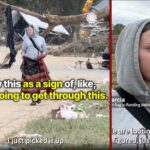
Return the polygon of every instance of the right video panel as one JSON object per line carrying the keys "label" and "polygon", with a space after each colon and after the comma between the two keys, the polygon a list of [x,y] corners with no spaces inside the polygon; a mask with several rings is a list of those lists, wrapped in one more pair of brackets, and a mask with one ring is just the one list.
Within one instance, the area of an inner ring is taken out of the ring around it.
{"label": "right video panel", "polygon": [[150,147],[150,84],[150,8],[150,1],[126,1],[112,0],[112,15],[113,33],[112,37],[113,47],[113,57],[112,77],[113,81],[112,100],[112,137],[113,149],[149,149]]}

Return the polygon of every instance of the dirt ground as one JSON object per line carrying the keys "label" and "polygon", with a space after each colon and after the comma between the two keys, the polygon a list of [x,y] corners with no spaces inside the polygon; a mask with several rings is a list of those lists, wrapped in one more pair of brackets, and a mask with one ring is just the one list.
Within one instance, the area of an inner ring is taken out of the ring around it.
{"label": "dirt ground", "polygon": [[[42,101],[42,103],[37,105],[38,106],[30,106],[30,101],[20,101],[16,103],[17,102],[7,101],[2,101],[1,99],[0,104],[0,143],[8,138],[11,134],[20,130],[24,127],[27,122],[32,120],[33,119],[37,119],[42,116],[46,116],[50,111],[51,109],[56,107],[58,106],[60,102],[48,101]],[[83,78],[88,80],[92,80],[94,82],[98,84],[104,79],[109,77],[109,71],[105,69],[96,69],[99,66],[95,65],[94,65],[95,69],[90,70],[86,69],[85,65],[85,61],[88,59],[84,57],[59,57],[48,55],[45,59],[45,61],[50,71],[50,75],[53,81],[54,80],[64,81],[66,80]],[[22,61],[21,56],[19,51],[16,58],[16,61],[10,69],[0,69],[0,81],[6,79],[13,79],[20,80],[21,76],[20,67]],[[0,47],[0,62],[2,62],[4,58],[9,51],[8,49],[4,47]],[[75,70],[73,67],[75,62],[80,60],[83,61],[81,69],[80,69],[79,65]],[[7,89],[10,92],[15,91],[19,93],[20,89]],[[3,92],[5,89],[1,87],[0,92]],[[96,59],[92,58],[91,61],[94,63]],[[98,57],[99,61],[103,59]]]}

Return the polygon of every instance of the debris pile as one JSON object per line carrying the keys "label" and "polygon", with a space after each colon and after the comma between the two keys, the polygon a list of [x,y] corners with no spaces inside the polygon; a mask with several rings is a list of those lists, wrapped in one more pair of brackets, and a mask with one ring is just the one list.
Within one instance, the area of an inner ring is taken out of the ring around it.
{"label": "debris pile", "polygon": [[75,107],[75,105],[66,106],[62,105],[60,106],[59,107],[59,108],[54,110],[53,108],[52,112],[53,118],[58,119],[67,119],[65,120],[73,119],[77,119],[81,118],[79,119],[83,118],[81,119],[85,118],[89,118],[89,117],[85,112],[85,111],[81,109],[79,110],[78,111]]}

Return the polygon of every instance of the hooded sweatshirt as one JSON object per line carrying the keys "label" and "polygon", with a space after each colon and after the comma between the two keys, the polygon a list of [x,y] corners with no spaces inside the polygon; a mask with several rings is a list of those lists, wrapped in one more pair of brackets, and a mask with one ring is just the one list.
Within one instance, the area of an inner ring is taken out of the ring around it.
{"label": "hooded sweatshirt", "polygon": [[[147,105],[150,101],[150,90],[144,81],[144,80],[141,73],[139,65],[139,46],[141,33],[146,24],[150,22],[150,19],[144,19],[146,20],[141,20],[128,25],[124,28],[119,37],[116,46],[115,56],[116,60],[117,80],[119,86],[127,92],[132,95],[141,103],[147,103]],[[113,134],[113,143],[116,138],[120,140],[124,139],[128,139],[131,140],[131,144],[129,140],[128,143],[124,144],[120,144],[114,143],[113,146],[115,148],[120,148],[118,149],[125,147],[132,148],[136,148],[137,144],[132,140],[137,139],[138,135],[139,134],[132,134],[132,131],[138,131],[143,127],[137,119],[132,116],[129,111],[125,108],[113,108],[112,111],[112,124],[113,130],[118,132],[117,134]],[[118,133],[122,130],[129,130],[131,134],[122,134]],[[119,96],[117,92],[113,90],[113,97]],[[139,137],[145,139],[147,138],[144,134]],[[150,108],[146,106],[146,108],[150,113]],[[141,145],[141,149],[143,145],[144,144]]]}
{"label": "hooded sweatshirt", "polygon": [[[26,33],[28,32],[25,32],[24,41],[23,40],[22,51],[27,55],[25,56],[31,59],[36,60],[37,60],[39,55],[39,51],[35,48],[33,44],[29,38],[28,34]],[[41,53],[45,51],[47,51],[45,40],[43,37],[39,36],[39,31],[38,27],[33,26],[35,27],[34,28],[35,34],[32,38],[34,41],[37,47],[39,48],[40,52]]]}
{"label": "hooded sweatshirt", "polygon": [[149,103],[150,101],[150,90],[144,81],[144,80],[141,73],[139,65],[139,48],[140,36],[143,29],[148,22],[150,22],[150,20],[146,19],[148,20],[143,20],[130,24],[126,27],[124,29],[121,33],[117,42],[116,47],[116,51],[115,55],[116,59],[117,81],[120,87],[124,89],[124,90],[132,95],[141,103]]}

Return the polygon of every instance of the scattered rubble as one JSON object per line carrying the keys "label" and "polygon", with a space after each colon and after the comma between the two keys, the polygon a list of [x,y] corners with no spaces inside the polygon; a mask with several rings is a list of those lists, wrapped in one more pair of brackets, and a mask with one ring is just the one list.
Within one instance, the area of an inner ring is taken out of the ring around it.
{"label": "scattered rubble", "polygon": [[96,114],[96,118],[108,118],[108,116],[101,114]]}
{"label": "scattered rubble", "polygon": [[68,119],[66,120],[71,119],[76,119],[83,118],[81,119],[85,118],[89,118],[89,116],[84,112],[86,111],[81,110],[83,111],[77,111],[71,110],[75,108],[75,105],[67,106],[61,105],[55,115],[56,119]]}

